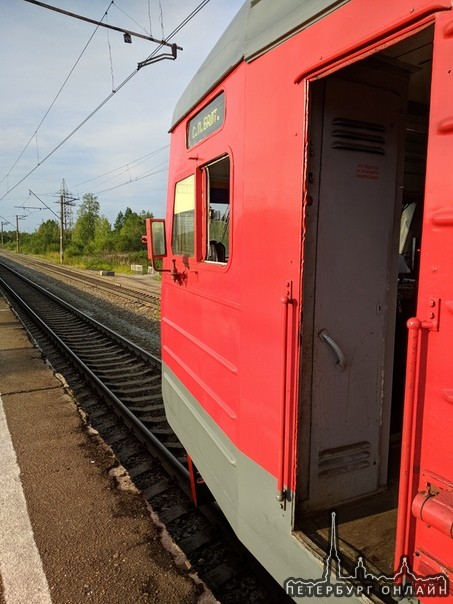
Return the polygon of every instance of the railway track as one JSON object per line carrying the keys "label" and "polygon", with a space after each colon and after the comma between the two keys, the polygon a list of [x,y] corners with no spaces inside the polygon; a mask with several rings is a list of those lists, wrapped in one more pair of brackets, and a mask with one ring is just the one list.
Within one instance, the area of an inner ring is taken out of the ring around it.
{"label": "railway track", "polygon": [[[102,277],[96,276],[87,271],[81,271],[76,269],[64,267],[34,258],[20,256],[20,263],[30,268],[40,270],[46,274],[52,275],[58,278],[63,278],[75,284],[81,284],[88,285],[100,291],[104,291],[110,294],[145,305],[155,308],[160,306],[160,293],[156,290],[150,291],[149,283],[146,291],[141,289],[130,286],[115,280],[112,282],[110,277]],[[9,256],[15,262],[19,261],[17,256]]]}
{"label": "railway track", "polygon": [[114,452],[118,460],[126,469],[174,540],[186,555],[192,567],[205,582],[222,604],[247,603],[278,604],[289,601],[283,592],[251,558],[231,533],[215,506],[194,507],[189,496],[189,483],[184,450],[166,421],[160,389],[160,360],[35,284],[12,269],[0,263],[0,287],[32,337],[37,343],[56,371],[64,376],[69,387],[88,420]]}
{"label": "railway track", "polygon": [[[43,267],[29,262],[29,258],[10,254],[4,254],[2,249],[0,253],[0,261],[66,301],[100,322],[114,330],[156,356],[160,357],[160,306],[142,305],[138,299],[129,299],[117,295],[118,288],[112,293],[86,284],[84,280],[76,281],[46,271],[46,262]],[[155,284],[151,280],[138,280],[138,285],[146,289]],[[109,283],[111,278],[100,278],[101,282],[106,279]],[[83,276],[84,272],[76,271]]]}

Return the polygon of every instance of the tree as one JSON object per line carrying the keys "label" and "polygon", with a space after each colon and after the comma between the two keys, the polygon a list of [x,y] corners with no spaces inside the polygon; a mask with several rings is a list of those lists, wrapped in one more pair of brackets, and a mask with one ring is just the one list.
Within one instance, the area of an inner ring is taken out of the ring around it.
{"label": "tree", "polygon": [[31,246],[33,252],[38,253],[54,252],[59,250],[60,231],[59,224],[54,219],[49,219],[46,221],[41,223],[36,232],[32,236]]}
{"label": "tree", "polygon": [[94,246],[95,250],[99,252],[111,252],[114,248],[114,240],[112,236],[112,232],[110,223],[108,219],[104,216],[100,216],[97,220],[95,225]]}
{"label": "tree", "polygon": [[[142,212],[138,214],[127,207],[124,214],[122,217],[122,224],[119,230],[116,246],[118,251],[126,251],[130,252],[135,251],[143,251],[143,246],[141,239],[142,236],[145,232],[145,219],[148,217],[152,218],[152,214],[148,212]],[[115,224],[119,223],[118,218]]]}
{"label": "tree", "polygon": [[118,214],[116,219],[114,225],[113,229],[115,233],[119,233],[124,223],[124,215],[122,211],[121,210]]}
{"label": "tree", "polygon": [[78,210],[78,218],[74,227],[72,241],[76,247],[84,249],[88,247],[92,247],[95,238],[96,224],[99,218],[100,209],[100,205],[97,198],[93,194],[89,193],[83,196],[83,201]]}

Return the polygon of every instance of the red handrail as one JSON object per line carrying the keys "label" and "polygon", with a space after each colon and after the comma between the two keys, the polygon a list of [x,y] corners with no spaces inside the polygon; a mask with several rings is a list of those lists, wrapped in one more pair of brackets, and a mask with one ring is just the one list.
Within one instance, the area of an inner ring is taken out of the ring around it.
{"label": "red handrail", "polygon": [[395,568],[399,568],[402,555],[407,555],[406,546],[406,538],[407,522],[409,511],[409,497],[410,481],[412,473],[412,432],[415,406],[419,340],[420,332],[423,326],[421,321],[415,317],[407,320],[408,334],[407,364],[406,371],[404,407],[404,416],[403,420],[401,454],[398,512],[395,553]]}
{"label": "red handrail", "polygon": [[283,305],[283,344],[282,367],[282,386],[280,416],[279,445],[278,474],[277,475],[277,493],[276,498],[279,503],[285,501],[284,478],[284,470],[286,439],[286,419],[287,397],[286,393],[287,385],[288,331],[288,325],[289,307],[292,302],[290,291],[287,290],[286,296],[282,296],[281,301]]}

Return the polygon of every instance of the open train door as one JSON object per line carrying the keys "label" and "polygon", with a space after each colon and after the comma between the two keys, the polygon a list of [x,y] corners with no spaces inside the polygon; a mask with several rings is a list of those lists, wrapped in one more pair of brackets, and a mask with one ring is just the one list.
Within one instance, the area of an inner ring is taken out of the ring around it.
{"label": "open train door", "polygon": [[417,315],[408,322],[409,337],[405,400],[395,566],[400,566],[402,556],[408,556],[416,574],[426,576],[445,572],[449,577],[450,598],[453,596],[453,341],[453,109],[453,15],[449,12],[436,15],[431,92],[431,102],[423,226],[420,263]]}
{"label": "open train door", "polygon": [[302,494],[306,512],[327,509],[343,502],[378,492],[387,481],[388,452],[395,313],[397,290],[398,258],[396,251],[401,199],[403,133],[408,81],[407,70],[395,62],[373,57],[314,82],[311,87],[311,106],[309,131],[310,159],[308,167],[307,190],[312,199],[307,215],[307,234],[305,239],[302,376],[302,409],[309,409],[310,417],[301,421],[310,433],[301,437],[302,446],[309,444],[310,449],[300,455],[309,467],[300,473],[310,482]]}

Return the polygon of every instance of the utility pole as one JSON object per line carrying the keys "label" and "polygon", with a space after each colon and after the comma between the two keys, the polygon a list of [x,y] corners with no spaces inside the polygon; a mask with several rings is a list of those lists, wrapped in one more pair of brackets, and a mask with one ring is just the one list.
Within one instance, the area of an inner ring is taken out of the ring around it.
{"label": "utility pole", "polygon": [[65,180],[63,178],[59,194],[60,214],[60,263],[63,264],[64,260],[64,256],[65,238],[67,230],[72,224],[72,209],[75,205],[76,198],[69,192],[66,186]]}
{"label": "utility pole", "polygon": [[9,221],[2,216],[0,216],[1,224],[1,244],[3,247],[4,243],[4,239],[3,226],[9,224],[14,228],[14,225]]}
{"label": "utility pole", "polygon": [[[68,228],[72,227],[72,209],[75,205],[76,198],[73,197],[71,193],[67,189],[65,181],[63,178],[59,196],[60,213],[58,214],[50,207],[29,188],[29,193],[35,197],[59,220],[60,242],[60,263],[63,264],[64,260],[65,234]],[[38,210],[43,208],[34,208]]]}
{"label": "utility pole", "polygon": [[20,253],[20,241],[19,224],[19,220],[22,219],[23,219],[27,216],[23,215],[16,215],[16,249],[17,253]]}
{"label": "utility pole", "polygon": [[63,264],[64,260],[64,234],[65,230],[64,219],[64,198],[63,191],[61,188],[60,193],[60,264]]}

